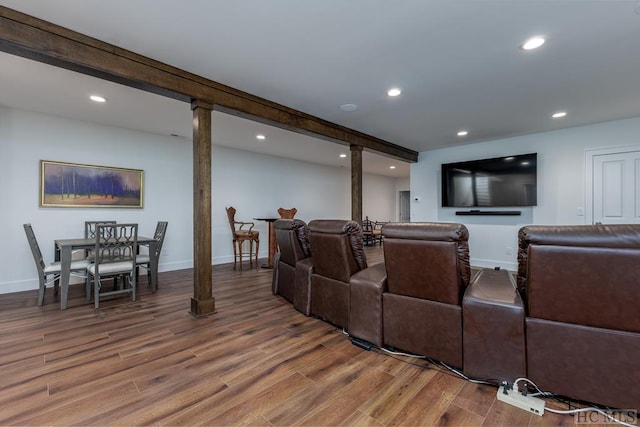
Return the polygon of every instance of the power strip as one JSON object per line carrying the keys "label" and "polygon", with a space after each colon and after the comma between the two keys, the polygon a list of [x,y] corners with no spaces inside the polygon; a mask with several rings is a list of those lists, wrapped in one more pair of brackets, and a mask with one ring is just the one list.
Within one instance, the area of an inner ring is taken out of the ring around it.
{"label": "power strip", "polygon": [[511,389],[505,389],[505,385],[501,385],[499,388],[496,396],[498,400],[509,404],[534,414],[541,416],[544,414],[545,402],[541,399],[530,396],[526,396],[518,392]]}

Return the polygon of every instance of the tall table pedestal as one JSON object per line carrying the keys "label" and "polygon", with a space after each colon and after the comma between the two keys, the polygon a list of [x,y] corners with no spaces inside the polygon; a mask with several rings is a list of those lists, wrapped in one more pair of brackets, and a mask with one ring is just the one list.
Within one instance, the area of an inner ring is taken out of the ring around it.
{"label": "tall table pedestal", "polygon": [[275,234],[275,229],[273,223],[280,218],[254,218],[254,220],[260,221],[264,221],[268,223],[268,256],[267,263],[260,267],[273,269],[273,263],[274,255],[277,249],[277,246]]}

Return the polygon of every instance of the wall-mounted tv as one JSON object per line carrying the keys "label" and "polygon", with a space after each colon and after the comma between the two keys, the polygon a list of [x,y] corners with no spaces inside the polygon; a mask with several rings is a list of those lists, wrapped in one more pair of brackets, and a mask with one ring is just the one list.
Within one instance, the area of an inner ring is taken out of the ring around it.
{"label": "wall-mounted tv", "polygon": [[441,164],[442,207],[512,207],[537,206],[537,152],[528,154],[517,155],[445,164]]}

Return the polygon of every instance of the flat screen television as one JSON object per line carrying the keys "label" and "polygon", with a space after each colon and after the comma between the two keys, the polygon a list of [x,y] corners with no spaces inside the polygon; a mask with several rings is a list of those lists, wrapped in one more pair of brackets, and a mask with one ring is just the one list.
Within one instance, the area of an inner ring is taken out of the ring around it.
{"label": "flat screen television", "polygon": [[520,207],[537,205],[537,153],[526,154],[445,164],[441,165],[442,207]]}

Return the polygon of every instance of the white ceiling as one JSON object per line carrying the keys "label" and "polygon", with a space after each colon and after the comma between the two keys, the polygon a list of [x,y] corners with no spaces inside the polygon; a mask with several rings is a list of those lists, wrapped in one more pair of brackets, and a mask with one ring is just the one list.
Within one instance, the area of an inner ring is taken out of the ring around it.
{"label": "white ceiling", "polygon": [[[536,0],[373,0],[271,1],[227,0],[0,0],[0,4],[63,26],[247,92],[417,151],[429,150],[611,120],[640,116],[640,1]],[[191,116],[186,104],[89,78],[68,78],[72,73],[4,55],[0,56],[0,103],[34,103],[21,108],[55,111],[59,114],[137,129],[190,136]],[[325,156],[332,165],[344,147],[218,113],[214,117],[214,143],[286,156],[320,162]],[[367,156],[364,163],[379,161],[379,173],[408,173],[408,167],[395,161],[399,168],[389,171],[390,159],[379,156]],[[546,35],[547,43],[536,51],[522,51],[518,45],[532,35]],[[99,89],[110,99],[106,106],[87,106],[84,96]],[[398,98],[387,98],[386,90],[395,85],[404,91]],[[360,109],[351,113],[340,111],[340,104],[355,103]],[[567,117],[556,121],[549,117],[558,110],[567,110]],[[257,143],[254,135],[263,130],[269,142]],[[464,139],[455,135],[461,128],[470,132]],[[33,94],[34,86],[41,86],[41,94]],[[47,95],[53,86],[61,93]],[[289,142],[280,152],[281,139]],[[35,85],[28,77],[39,76]]]}

